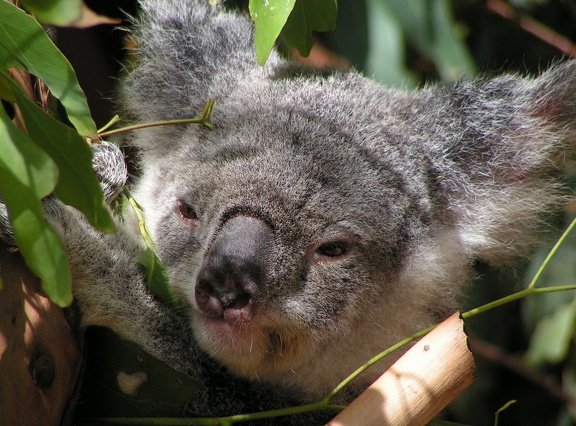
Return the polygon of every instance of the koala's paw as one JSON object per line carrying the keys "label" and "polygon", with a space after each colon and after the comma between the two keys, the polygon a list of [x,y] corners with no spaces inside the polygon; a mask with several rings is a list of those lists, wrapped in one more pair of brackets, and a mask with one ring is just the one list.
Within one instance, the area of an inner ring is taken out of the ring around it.
{"label": "koala's paw", "polygon": [[103,191],[105,200],[108,204],[116,198],[124,188],[126,184],[128,176],[128,172],[123,153],[115,144],[106,142],[92,144],[93,158],[92,163],[94,171],[99,181]]}
{"label": "koala's paw", "polygon": [[7,208],[4,203],[2,198],[0,196],[0,239],[6,243],[12,246],[16,245],[11,225],[9,221]]}

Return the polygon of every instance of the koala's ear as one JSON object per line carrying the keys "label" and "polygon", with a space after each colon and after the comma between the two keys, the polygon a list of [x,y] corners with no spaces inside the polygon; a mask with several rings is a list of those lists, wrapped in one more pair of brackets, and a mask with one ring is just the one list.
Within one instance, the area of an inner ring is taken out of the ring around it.
{"label": "koala's ear", "polygon": [[533,81],[529,90],[532,94],[527,111],[531,114],[544,120],[556,131],[565,133],[561,136],[573,150],[576,146],[576,60],[571,60],[552,68]]}
{"label": "koala's ear", "polygon": [[513,252],[522,253],[535,244],[543,213],[559,210],[565,200],[558,178],[558,173],[567,157],[573,156],[576,146],[576,60],[555,66],[536,79],[525,79],[511,76],[460,84],[436,93],[437,110],[441,110],[438,128],[443,142],[433,144],[434,152],[443,154],[435,160],[439,174],[439,185],[443,188],[462,240],[473,256],[495,264]]}
{"label": "koala's ear", "polygon": [[221,6],[212,6],[205,0],[141,0],[141,16],[135,19],[133,35],[137,45],[137,60],[134,68],[124,81],[121,94],[125,109],[138,121],[151,121],[194,117],[199,115],[207,100],[224,96],[236,87],[236,81],[257,68],[253,45],[252,24],[247,17],[225,11]]}

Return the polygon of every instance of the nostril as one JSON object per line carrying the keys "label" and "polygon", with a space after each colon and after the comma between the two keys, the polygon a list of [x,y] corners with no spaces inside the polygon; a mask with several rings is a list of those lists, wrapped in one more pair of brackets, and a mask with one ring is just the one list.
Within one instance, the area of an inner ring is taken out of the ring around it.
{"label": "nostril", "polygon": [[225,309],[241,309],[246,307],[249,303],[251,298],[250,294],[246,293],[242,293],[233,299],[226,302],[229,302],[227,303],[223,303],[224,310]]}
{"label": "nostril", "polygon": [[211,318],[222,318],[229,322],[247,322],[251,320],[253,316],[253,311],[252,295],[247,292],[239,292],[235,287],[234,291],[226,291],[218,292],[210,282],[206,280],[200,280],[197,285],[195,291],[195,297],[198,309]]}
{"label": "nostril", "polygon": [[224,320],[230,323],[247,323],[251,321],[253,317],[253,304],[251,295],[247,293],[242,293],[229,303],[224,305],[223,316]]}
{"label": "nostril", "polygon": [[224,308],[222,303],[212,287],[204,282],[201,281],[196,287],[195,292],[195,298],[199,309],[207,315],[214,318],[222,317]]}

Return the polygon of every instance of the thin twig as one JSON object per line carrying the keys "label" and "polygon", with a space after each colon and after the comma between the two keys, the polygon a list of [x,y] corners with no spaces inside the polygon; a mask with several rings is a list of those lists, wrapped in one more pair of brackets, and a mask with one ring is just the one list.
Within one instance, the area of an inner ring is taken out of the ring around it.
{"label": "thin twig", "polygon": [[506,353],[496,346],[476,338],[470,337],[469,343],[473,353],[495,363],[503,366],[529,381],[543,388],[553,397],[561,401],[572,405],[574,401],[564,392],[558,382],[551,377],[529,367],[525,363],[520,357]]}
{"label": "thin twig", "polygon": [[502,0],[487,0],[487,8],[491,11],[501,16],[506,19],[516,22],[519,26],[529,33],[559,50],[564,54],[570,56],[576,56],[576,46],[571,40],[557,32],[528,15],[517,10]]}
{"label": "thin twig", "polygon": [[211,129],[215,127],[208,121],[212,112],[215,102],[213,99],[209,99],[206,103],[200,117],[188,119],[179,119],[162,121],[139,124],[104,132],[97,135],[101,138],[105,138],[113,135],[127,132],[147,128],[169,125],[186,124],[199,124]]}
{"label": "thin twig", "polygon": [[576,217],[570,224],[560,237],[556,242],[542,263],[527,288],[534,288],[534,287],[551,260],[554,256],[559,248],[563,243],[568,236],[576,226]]}

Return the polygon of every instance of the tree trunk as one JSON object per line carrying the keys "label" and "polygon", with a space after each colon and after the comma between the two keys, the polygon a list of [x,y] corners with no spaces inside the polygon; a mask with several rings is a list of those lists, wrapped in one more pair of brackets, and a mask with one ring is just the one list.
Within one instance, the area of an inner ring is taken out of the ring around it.
{"label": "tree trunk", "polygon": [[80,335],[73,330],[62,309],[51,303],[41,291],[39,280],[29,271],[18,251],[0,243],[0,415],[2,424],[25,426],[49,426],[70,423],[68,407],[73,408],[73,397],[82,362],[81,342]]}

